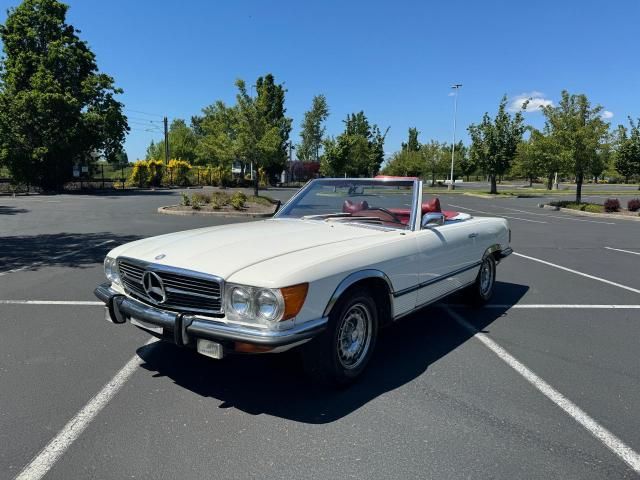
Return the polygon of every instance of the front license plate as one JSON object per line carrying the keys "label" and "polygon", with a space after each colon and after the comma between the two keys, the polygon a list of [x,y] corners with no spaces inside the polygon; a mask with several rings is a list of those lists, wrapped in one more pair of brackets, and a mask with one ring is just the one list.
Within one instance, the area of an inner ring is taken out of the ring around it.
{"label": "front license plate", "polygon": [[131,317],[130,321],[131,323],[132,324],[145,329],[146,330],[156,333],[161,334],[163,334],[163,328],[149,323],[142,320]]}

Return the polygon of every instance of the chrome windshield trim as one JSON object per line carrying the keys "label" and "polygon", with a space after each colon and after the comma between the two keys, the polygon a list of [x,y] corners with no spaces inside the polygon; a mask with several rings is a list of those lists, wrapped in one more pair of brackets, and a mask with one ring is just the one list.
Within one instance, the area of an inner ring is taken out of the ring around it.
{"label": "chrome windshield trim", "polygon": [[423,181],[415,180],[413,182],[413,207],[411,213],[409,224],[412,231],[420,230],[421,216],[422,215],[418,215],[419,211],[421,214],[422,192]]}

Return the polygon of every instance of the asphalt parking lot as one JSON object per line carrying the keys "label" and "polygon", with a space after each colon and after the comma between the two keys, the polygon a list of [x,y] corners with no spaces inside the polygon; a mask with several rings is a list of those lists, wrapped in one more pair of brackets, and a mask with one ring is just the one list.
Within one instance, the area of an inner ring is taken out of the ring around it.
{"label": "asphalt parking lot", "polygon": [[[640,222],[576,216],[537,208],[540,198],[484,199],[460,195],[440,195],[443,207],[482,216],[501,216],[510,220],[515,253],[499,265],[496,291],[490,305],[478,311],[462,307],[456,299],[424,309],[383,332],[372,363],[361,382],[344,392],[326,391],[309,382],[294,354],[212,360],[167,344],[147,342],[150,336],[132,327],[107,324],[92,292],[103,279],[102,261],[106,252],[118,244],[156,234],[242,220],[160,215],[156,207],[177,202],[178,192],[164,191],[132,194],[0,197],[0,436],[0,478],[15,478],[34,458],[39,462],[24,478],[34,478],[45,469],[47,478],[465,478],[636,478],[640,469],[640,228]],[[286,199],[293,191],[278,191],[269,195]]]}

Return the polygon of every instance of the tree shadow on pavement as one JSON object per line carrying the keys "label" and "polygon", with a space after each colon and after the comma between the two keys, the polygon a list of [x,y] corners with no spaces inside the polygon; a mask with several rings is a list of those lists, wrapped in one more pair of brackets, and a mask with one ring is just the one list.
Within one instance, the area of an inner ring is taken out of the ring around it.
{"label": "tree shadow on pavement", "polygon": [[57,266],[80,268],[102,262],[107,251],[121,244],[133,241],[143,237],[135,235],[116,235],[106,232],[98,233],[67,233],[0,237],[0,272],[20,268],[28,267],[29,270],[37,270],[44,267]]}
{"label": "tree shadow on pavement", "polygon": [[0,205],[0,215],[14,215],[23,213],[27,213],[30,211],[22,208],[18,208],[10,206],[4,206]]}
{"label": "tree shadow on pavement", "polygon": [[[453,320],[442,306],[447,304],[438,304],[421,310],[381,331],[374,356],[364,375],[356,384],[345,390],[333,390],[317,385],[304,374],[297,352],[248,356],[230,356],[221,361],[216,361],[161,341],[138,349],[138,354],[144,361],[142,366],[160,378],[167,377],[177,384],[201,396],[216,399],[218,408],[234,408],[253,415],[265,414],[305,423],[322,424],[335,421],[351,413],[384,393],[398,388],[412,381],[426,372],[430,366],[468,340],[473,336]],[[501,304],[514,304],[527,292],[528,286],[497,282],[494,301]],[[480,331],[505,314],[507,307],[500,309],[482,309],[469,315],[459,310]]]}

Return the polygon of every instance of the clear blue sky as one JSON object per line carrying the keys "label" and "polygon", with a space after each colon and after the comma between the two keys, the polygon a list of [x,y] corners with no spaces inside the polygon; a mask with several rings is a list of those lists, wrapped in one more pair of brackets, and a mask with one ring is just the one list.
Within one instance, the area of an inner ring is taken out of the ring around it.
{"label": "clear blue sky", "polygon": [[[161,120],[141,112],[187,119],[218,98],[233,104],[236,78],[244,78],[249,85],[260,75],[272,72],[278,81],[286,82],[288,115],[294,119],[293,140],[299,141],[299,124],[314,94],[325,93],[332,113],[327,124],[328,134],[338,134],[347,113],[364,110],[369,119],[384,129],[390,125],[385,151],[398,150],[410,126],[419,128],[421,140],[451,141],[453,104],[449,88],[452,83],[464,83],[459,99],[458,136],[467,141],[466,126],[479,121],[485,111],[493,113],[503,93],[515,100],[521,94],[533,94],[539,103],[557,100],[563,87],[573,93],[585,93],[612,114],[611,123],[625,122],[627,115],[640,116],[640,68],[638,61],[640,2],[633,0],[611,2],[581,1],[384,1],[264,1],[70,0],[69,22],[78,28],[97,56],[100,69],[115,77],[117,85],[126,91],[122,97],[132,128],[125,147],[131,160],[142,157],[150,140],[162,138],[160,132],[145,132],[146,120]],[[19,1],[0,0],[0,22],[4,21],[6,9]],[[527,113],[528,123],[541,126],[541,112]]]}

